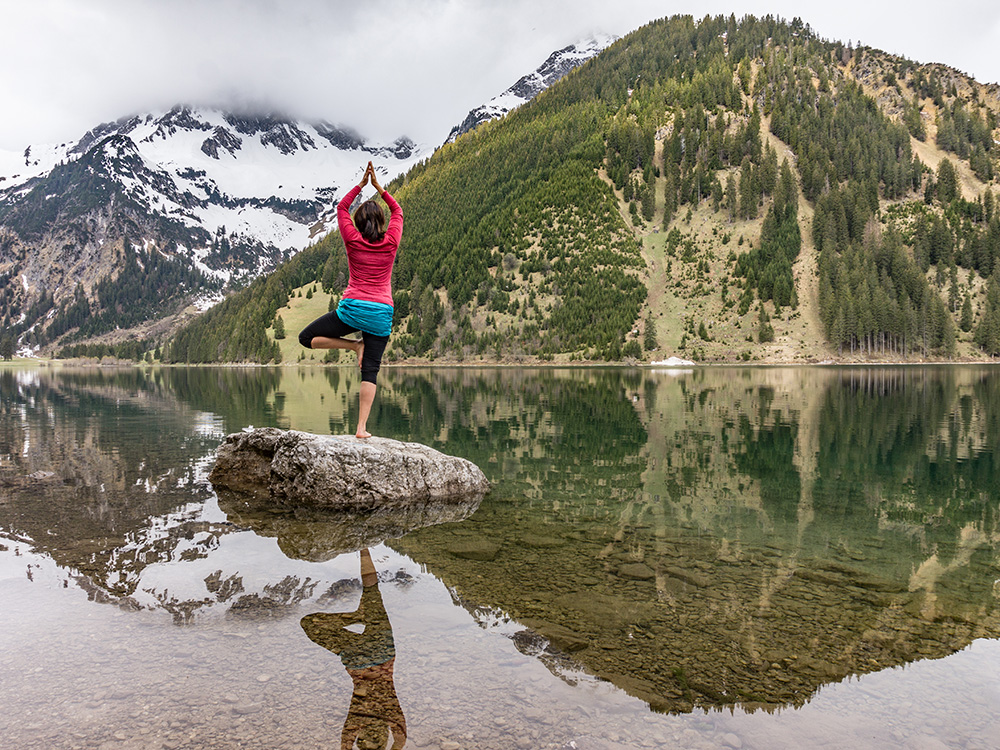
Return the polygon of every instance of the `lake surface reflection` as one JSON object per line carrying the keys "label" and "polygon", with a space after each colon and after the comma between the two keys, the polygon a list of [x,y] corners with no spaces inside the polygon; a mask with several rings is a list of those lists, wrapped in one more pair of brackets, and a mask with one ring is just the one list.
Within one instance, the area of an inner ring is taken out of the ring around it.
{"label": "lake surface reflection", "polygon": [[252,425],[346,434],[356,421],[358,372],[346,367],[296,369],[0,370],[0,747],[222,747],[307,748],[355,742],[358,748],[603,748],[995,747],[1000,745],[1000,525],[1000,369],[980,367],[697,369],[685,372],[619,369],[388,369],[369,426],[385,437],[417,441],[476,462],[495,485],[481,504],[424,506],[404,515],[348,517],[256,504],[215,492],[206,478],[222,436]]}

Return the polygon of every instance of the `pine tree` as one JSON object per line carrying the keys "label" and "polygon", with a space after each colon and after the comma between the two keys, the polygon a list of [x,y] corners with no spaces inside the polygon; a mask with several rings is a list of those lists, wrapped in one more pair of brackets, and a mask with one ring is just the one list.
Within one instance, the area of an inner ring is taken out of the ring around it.
{"label": "pine tree", "polygon": [[745,156],[740,171],[739,198],[739,214],[743,219],[755,219],[758,213],[759,195],[759,188],[756,174],[749,157]]}
{"label": "pine tree", "polygon": [[927,180],[924,191],[924,201],[927,205],[931,205],[937,193],[937,185],[932,175]]}
{"label": "pine tree", "polygon": [[731,173],[727,178],[725,191],[726,195],[726,202],[730,224],[736,221],[738,207],[737,204],[737,197],[736,180]]}
{"label": "pine tree", "polygon": [[651,221],[653,217],[655,209],[655,195],[653,190],[644,185],[641,189],[641,202],[642,208],[641,212],[643,217],[646,221]]}
{"label": "pine tree", "polygon": [[945,355],[950,356],[954,354],[956,342],[956,336],[955,329],[952,318],[945,313],[941,314],[941,309],[939,306],[938,336],[937,338],[939,350]]}
{"label": "pine tree", "polygon": [[920,141],[926,140],[926,130],[923,123],[920,112],[920,108],[916,100],[915,98],[904,103],[904,109],[903,120],[911,134],[915,138]]}
{"label": "pine tree", "polygon": [[962,331],[967,332],[971,331],[973,326],[973,312],[969,293],[967,292],[964,297],[964,301],[962,306],[960,322],[960,327]]}
{"label": "pine tree", "polygon": [[14,337],[10,332],[5,332],[0,339],[0,358],[7,360],[11,360],[15,354],[16,344]]}
{"label": "pine tree", "polygon": [[838,348],[838,353],[842,353],[843,346],[846,336],[846,322],[844,310],[842,306],[838,306],[836,314],[832,326],[832,330],[830,336],[831,342],[835,344]]}
{"label": "pine tree", "polygon": [[286,335],[285,327],[282,319],[280,315],[275,317],[273,328],[274,328],[274,339],[279,340],[284,339]]}
{"label": "pine tree", "polygon": [[939,166],[937,177],[937,195],[942,204],[948,204],[958,196],[958,180],[956,170],[949,158],[943,158]]}
{"label": "pine tree", "polygon": [[766,343],[774,341],[775,337],[775,330],[770,322],[770,318],[764,307],[763,303],[759,304],[758,323],[758,339],[759,343]]}
{"label": "pine tree", "polygon": [[986,300],[980,320],[974,335],[975,343],[988,354],[992,356],[1000,356],[1000,274],[995,273],[991,278],[988,287]]}
{"label": "pine tree", "polygon": [[647,316],[644,327],[643,347],[647,352],[655,350],[657,346],[656,329],[654,321],[651,314]]}
{"label": "pine tree", "polygon": [[712,206],[714,212],[718,212],[720,209],[723,196],[723,191],[721,183],[718,178],[714,178],[712,182],[712,188],[711,192],[712,196]]}
{"label": "pine tree", "polygon": [[778,177],[778,171],[777,152],[768,144],[765,150],[765,155],[759,171],[759,177],[760,187],[764,195],[772,195],[777,187]]}

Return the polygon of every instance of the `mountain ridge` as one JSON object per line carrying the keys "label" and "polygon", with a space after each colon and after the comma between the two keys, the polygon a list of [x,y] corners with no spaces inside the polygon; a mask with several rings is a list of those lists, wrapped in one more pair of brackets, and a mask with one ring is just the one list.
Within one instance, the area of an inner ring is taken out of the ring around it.
{"label": "mountain ridge", "polygon": [[[153,253],[176,265],[186,284],[165,294],[145,282],[140,304],[154,317],[171,315],[193,299],[202,310],[215,302],[228,290],[266,271],[330,230],[338,197],[354,181],[360,161],[371,159],[385,179],[423,156],[421,148],[404,136],[388,144],[369,144],[353,131],[324,122],[298,122],[272,112],[259,114],[178,105],[169,110],[125,117],[93,128],[76,141],[43,148],[29,147],[15,161],[9,153],[0,162],[0,218],[5,238],[0,248],[0,285],[8,326],[43,325],[49,341],[67,330],[50,322],[85,295],[98,319],[106,312],[96,287],[116,278],[134,255],[132,269],[142,277]],[[109,331],[124,325],[113,316],[103,316]],[[93,326],[84,326],[90,335],[102,332]]]}

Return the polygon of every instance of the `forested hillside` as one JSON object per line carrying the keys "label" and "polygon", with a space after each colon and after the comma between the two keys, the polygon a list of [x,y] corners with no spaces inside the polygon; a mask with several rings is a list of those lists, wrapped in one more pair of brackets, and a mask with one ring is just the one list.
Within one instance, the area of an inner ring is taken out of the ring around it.
{"label": "forested hillside", "polygon": [[[394,276],[396,316],[387,360],[512,361],[648,361],[676,354],[700,361],[953,358],[1000,356],[1000,215],[996,202],[998,92],[944,66],[925,66],[874,50],[823,40],[798,20],[675,17],[650,24],[625,37],[509,116],[466,133],[389,186],[405,210],[405,230]],[[335,234],[195,320],[163,349],[167,361],[272,361],[279,356],[273,338],[275,318],[294,290],[315,282],[335,294],[346,284],[346,258]]]}

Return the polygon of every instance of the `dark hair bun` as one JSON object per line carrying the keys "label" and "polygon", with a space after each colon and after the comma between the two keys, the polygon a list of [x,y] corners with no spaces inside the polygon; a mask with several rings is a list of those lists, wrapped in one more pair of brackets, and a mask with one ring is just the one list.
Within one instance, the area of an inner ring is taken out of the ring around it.
{"label": "dark hair bun", "polygon": [[385,216],[380,206],[373,201],[366,201],[357,211],[354,216],[355,225],[366,241],[370,243],[377,243],[383,238],[385,230]]}

